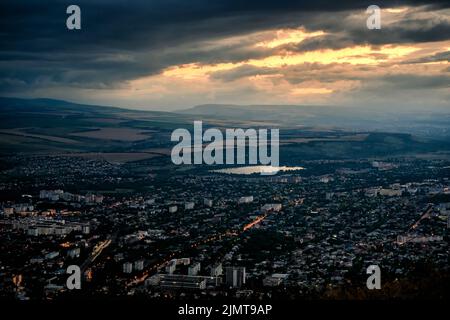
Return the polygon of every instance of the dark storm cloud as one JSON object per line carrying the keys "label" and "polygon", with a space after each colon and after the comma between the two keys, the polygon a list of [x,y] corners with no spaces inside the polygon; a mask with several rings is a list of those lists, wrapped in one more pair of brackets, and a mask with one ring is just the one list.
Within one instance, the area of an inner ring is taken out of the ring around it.
{"label": "dark storm cloud", "polygon": [[355,40],[350,38],[347,34],[329,34],[322,36],[318,36],[303,40],[300,44],[289,44],[283,47],[289,51],[312,51],[320,49],[341,49],[346,47],[355,45],[356,44]]}
{"label": "dark storm cloud", "polygon": [[382,44],[391,43],[427,42],[441,41],[450,39],[450,23],[439,19],[418,19],[414,20],[403,20],[397,23],[383,27],[377,35],[367,29],[363,30],[355,28],[349,31],[349,37],[358,43]]}
{"label": "dark storm cloud", "polygon": [[211,76],[214,79],[219,79],[223,81],[233,81],[245,77],[260,75],[268,75],[273,74],[278,72],[277,68],[259,67],[248,65],[243,65],[230,70],[219,71],[212,73]]}
{"label": "dark storm cloud", "polygon": [[403,62],[405,64],[424,63],[437,62],[441,61],[445,61],[450,62],[450,51],[446,51],[444,52],[439,52],[434,54],[430,56],[420,58],[416,59],[410,60]]}
{"label": "dark storm cloud", "polygon": [[375,34],[367,30],[349,29],[347,33],[335,34],[328,34],[323,36],[319,36],[307,39],[298,44],[294,44],[286,45],[286,50],[293,51],[310,51],[322,49],[341,49],[349,46],[370,44],[374,45],[412,43],[442,41],[450,39],[450,24],[445,22],[429,27],[429,21],[423,20],[423,26],[418,25],[415,29],[406,29],[403,25],[384,27]]}
{"label": "dark storm cloud", "polygon": [[408,18],[407,14],[405,18],[393,23],[387,24],[382,24],[382,29],[374,31],[366,28],[361,28],[362,21],[346,20],[346,13],[338,13],[335,17],[327,20],[312,21],[306,25],[312,30],[325,30],[328,34],[307,39],[297,44],[287,44],[284,49],[291,51],[309,51],[321,49],[339,49],[356,45],[378,45],[391,44],[420,43],[449,40],[450,38],[450,23],[446,20],[438,17],[420,18]]}
{"label": "dark storm cloud", "polygon": [[420,75],[409,73],[411,74],[381,76],[373,78],[372,81],[364,82],[362,87],[352,93],[352,95],[357,100],[364,99],[368,102],[372,98],[379,105],[381,100],[386,99],[393,107],[404,104],[409,105],[417,104],[422,108],[432,108],[433,104],[429,102],[435,99],[443,101],[447,101],[443,106],[448,110],[448,105],[449,95],[447,94],[450,82],[450,75]]}
{"label": "dark storm cloud", "polygon": [[[150,1],[75,1],[82,9],[82,31],[68,31],[65,26],[66,9],[73,1],[40,1],[36,0],[18,1],[7,0],[0,3],[0,69],[1,75],[0,90],[21,90],[38,86],[66,85],[94,88],[112,87],[123,81],[159,72],[167,66],[195,61],[209,62],[234,61],[268,55],[270,50],[252,51],[245,47],[229,45],[219,48],[204,49],[196,44],[210,40],[278,27],[297,27],[310,21],[318,14],[323,15],[350,10],[363,10],[373,1],[301,1],[297,0],[259,1],[154,0]],[[437,24],[421,33],[420,26],[409,25],[406,21],[405,28],[394,35],[387,31],[390,41],[428,41],[449,36],[448,25]],[[324,45],[332,45],[337,41],[344,43],[358,42],[365,37],[369,37],[368,43],[377,43],[378,37],[357,28],[335,38],[315,39],[320,44],[308,43],[310,47]],[[311,23],[311,28],[336,30],[340,20],[332,17]],[[379,6],[416,5],[430,5],[430,1],[379,1]],[[448,1],[433,1],[432,8],[448,7]]]}
{"label": "dark storm cloud", "polygon": [[[283,78],[291,84],[298,84],[313,79],[323,83],[332,82],[340,80],[359,80],[361,79],[349,74],[344,73],[342,68],[339,68],[339,64],[332,64],[326,65],[318,63],[303,63],[303,64],[291,66],[271,67],[258,67],[250,65],[244,65],[228,70],[214,72],[210,74],[211,78],[224,81],[226,82],[233,81],[252,76],[261,75],[283,75]],[[364,67],[355,67],[355,70],[361,69]]]}
{"label": "dark storm cloud", "polygon": [[436,75],[430,76],[426,75],[406,74],[401,75],[392,75],[380,77],[379,80],[383,82],[387,85],[391,85],[398,89],[408,89],[412,90],[423,89],[435,89],[450,88],[450,75]]}

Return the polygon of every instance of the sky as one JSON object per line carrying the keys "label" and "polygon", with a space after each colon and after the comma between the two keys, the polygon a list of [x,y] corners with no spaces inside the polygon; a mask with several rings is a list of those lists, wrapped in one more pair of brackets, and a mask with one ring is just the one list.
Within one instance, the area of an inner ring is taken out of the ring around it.
{"label": "sky", "polygon": [[[87,1],[3,0],[0,4],[0,96],[65,99],[74,102],[168,111],[183,109],[202,104],[336,105],[388,109],[402,108],[429,111],[450,107],[450,1],[310,1],[166,0],[126,1],[109,0]],[[81,30],[67,30],[66,25],[66,7],[76,3],[81,9]],[[373,4],[381,7],[381,30],[369,30],[366,25],[368,6]]]}

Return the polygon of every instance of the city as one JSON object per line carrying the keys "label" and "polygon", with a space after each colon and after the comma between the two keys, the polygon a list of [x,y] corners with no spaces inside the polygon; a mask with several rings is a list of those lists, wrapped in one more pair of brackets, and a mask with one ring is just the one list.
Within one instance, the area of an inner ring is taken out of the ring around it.
{"label": "city", "polygon": [[[1,296],[23,299],[59,299],[79,294],[86,296],[139,296],[170,299],[217,299],[227,297],[250,299],[321,298],[347,296],[356,300],[377,295],[364,289],[366,277],[365,270],[370,264],[381,267],[384,294],[393,297],[420,297],[423,288],[448,281],[450,210],[450,160],[417,159],[315,160],[302,162],[303,170],[270,176],[222,174],[210,171],[206,166],[168,176],[152,169],[145,177],[135,166],[115,165],[105,161],[74,158],[12,157],[6,160],[21,165],[11,170],[3,170],[0,187],[5,194],[18,194],[15,198],[1,198]],[[66,284],[68,265],[79,265],[82,272],[82,290],[68,290]],[[33,174],[27,182],[17,183],[18,176]],[[85,190],[79,190],[79,181],[88,181]],[[77,172],[70,167],[84,168]]]}

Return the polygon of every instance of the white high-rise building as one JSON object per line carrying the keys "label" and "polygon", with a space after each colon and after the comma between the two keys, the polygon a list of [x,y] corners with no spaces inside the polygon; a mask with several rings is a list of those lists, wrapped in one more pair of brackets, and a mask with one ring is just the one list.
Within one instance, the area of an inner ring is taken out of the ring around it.
{"label": "white high-rise building", "polygon": [[170,206],[168,210],[169,210],[169,213],[173,213],[177,212],[178,209],[177,206]]}
{"label": "white high-rise building", "polygon": [[140,259],[142,260],[138,260],[134,262],[134,269],[137,271],[142,271],[144,268],[144,260]]}
{"label": "white high-rise building", "polygon": [[265,204],[261,209],[262,212],[272,211],[276,211],[277,212],[281,210],[282,209],[282,205],[280,204]]}
{"label": "white high-rise building", "polygon": [[213,201],[210,199],[205,198],[204,201],[204,205],[208,207],[212,207],[213,205]]}
{"label": "white high-rise building", "polygon": [[252,201],[254,200],[253,196],[243,196],[245,197],[240,197],[238,201],[239,204],[248,203],[254,202]]}
{"label": "white high-rise building", "polygon": [[226,282],[227,286],[234,288],[239,288],[243,285],[245,284],[245,280],[246,276],[245,267],[227,267],[225,268],[226,272],[225,274],[226,276]]}
{"label": "white high-rise building", "polygon": [[132,272],[133,268],[133,267],[132,263],[128,262],[127,262],[123,264],[123,272],[128,274]]}
{"label": "white high-rise building", "polygon": [[213,277],[222,275],[223,271],[222,264],[220,263],[218,263],[212,266],[211,267],[211,271],[210,275],[213,276]]}
{"label": "white high-rise building", "polygon": [[194,209],[194,204],[195,206],[194,202],[189,202],[185,203],[185,210],[190,210]]}
{"label": "white high-rise building", "polygon": [[199,274],[201,267],[200,262],[197,262],[188,267],[188,275],[195,276]]}
{"label": "white high-rise building", "polygon": [[171,260],[168,265],[167,265],[165,269],[167,274],[173,274],[175,272],[177,264],[177,260],[175,259],[173,260]]}
{"label": "white high-rise building", "polygon": [[82,230],[83,234],[89,234],[90,232],[90,227],[86,225],[82,227]]}

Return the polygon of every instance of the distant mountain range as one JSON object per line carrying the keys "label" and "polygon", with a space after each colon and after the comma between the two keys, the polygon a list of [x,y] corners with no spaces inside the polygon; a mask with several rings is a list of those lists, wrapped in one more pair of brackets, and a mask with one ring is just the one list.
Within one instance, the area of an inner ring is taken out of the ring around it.
{"label": "distant mountain range", "polygon": [[105,115],[117,117],[131,117],[135,120],[140,119],[157,119],[176,123],[197,120],[217,120],[223,122],[253,123],[257,122],[261,124],[292,128],[305,127],[337,128],[347,130],[362,131],[360,130],[408,133],[422,136],[441,137],[446,137],[450,135],[450,110],[436,113],[430,113],[426,111],[413,111],[389,112],[373,109],[339,106],[293,105],[241,105],[207,104],[173,112],[151,111],[134,110],[116,107],[81,104],[52,99],[36,99],[0,98],[0,113],[3,122],[18,113],[29,112],[44,114],[49,113],[64,113],[68,115],[79,114],[99,116]]}
{"label": "distant mountain range", "polygon": [[256,121],[261,121],[283,126],[291,126],[341,128],[348,130],[370,130],[408,133],[429,136],[450,136],[450,110],[435,113],[412,111],[389,112],[364,108],[339,106],[271,105],[224,105],[208,104],[198,106],[185,110],[177,111],[181,114],[197,115],[201,117],[211,117],[220,119]]}
{"label": "distant mountain range", "polygon": [[172,143],[170,137],[175,128],[185,128],[190,130],[194,120],[203,120],[205,126],[224,128],[237,127],[241,128],[254,127],[280,127],[281,151],[285,159],[299,161],[303,159],[330,159],[350,157],[363,157],[410,153],[434,152],[450,150],[449,139],[450,117],[448,113],[438,114],[431,114],[415,112],[386,113],[347,107],[313,106],[284,106],[256,105],[248,106],[226,105],[202,105],[176,112],[144,111],[106,106],[88,105],[50,99],[34,99],[0,98],[0,154],[31,153],[65,153],[80,152],[120,154],[132,152],[133,156],[150,157],[170,154]]}
{"label": "distant mountain range", "polygon": [[316,106],[294,105],[230,105],[209,104],[205,105],[201,105],[185,110],[177,111],[182,114],[204,115],[203,116],[238,119],[243,119],[257,121],[271,121],[278,122],[282,124],[301,125],[307,124],[324,125],[336,125],[346,119],[351,121],[360,120],[365,121],[374,112],[362,111],[354,108],[335,106]]}
{"label": "distant mountain range", "polygon": [[[62,100],[44,98],[32,99],[13,98],[5,97],[0,97],[0,112],[4,113],[11,112],[39,112],[43,113],[48,112],[65,112],[74,113],[85,112],[97,114],[106,112],[109,113],[114,113],[127,112],[131,110],[123,108],[108,106],[93,105],[76,103]],[[162,113],[157,111],[148,111],[150,113]],[[132,110],[134,112],[148,112],[146,111]]]}

